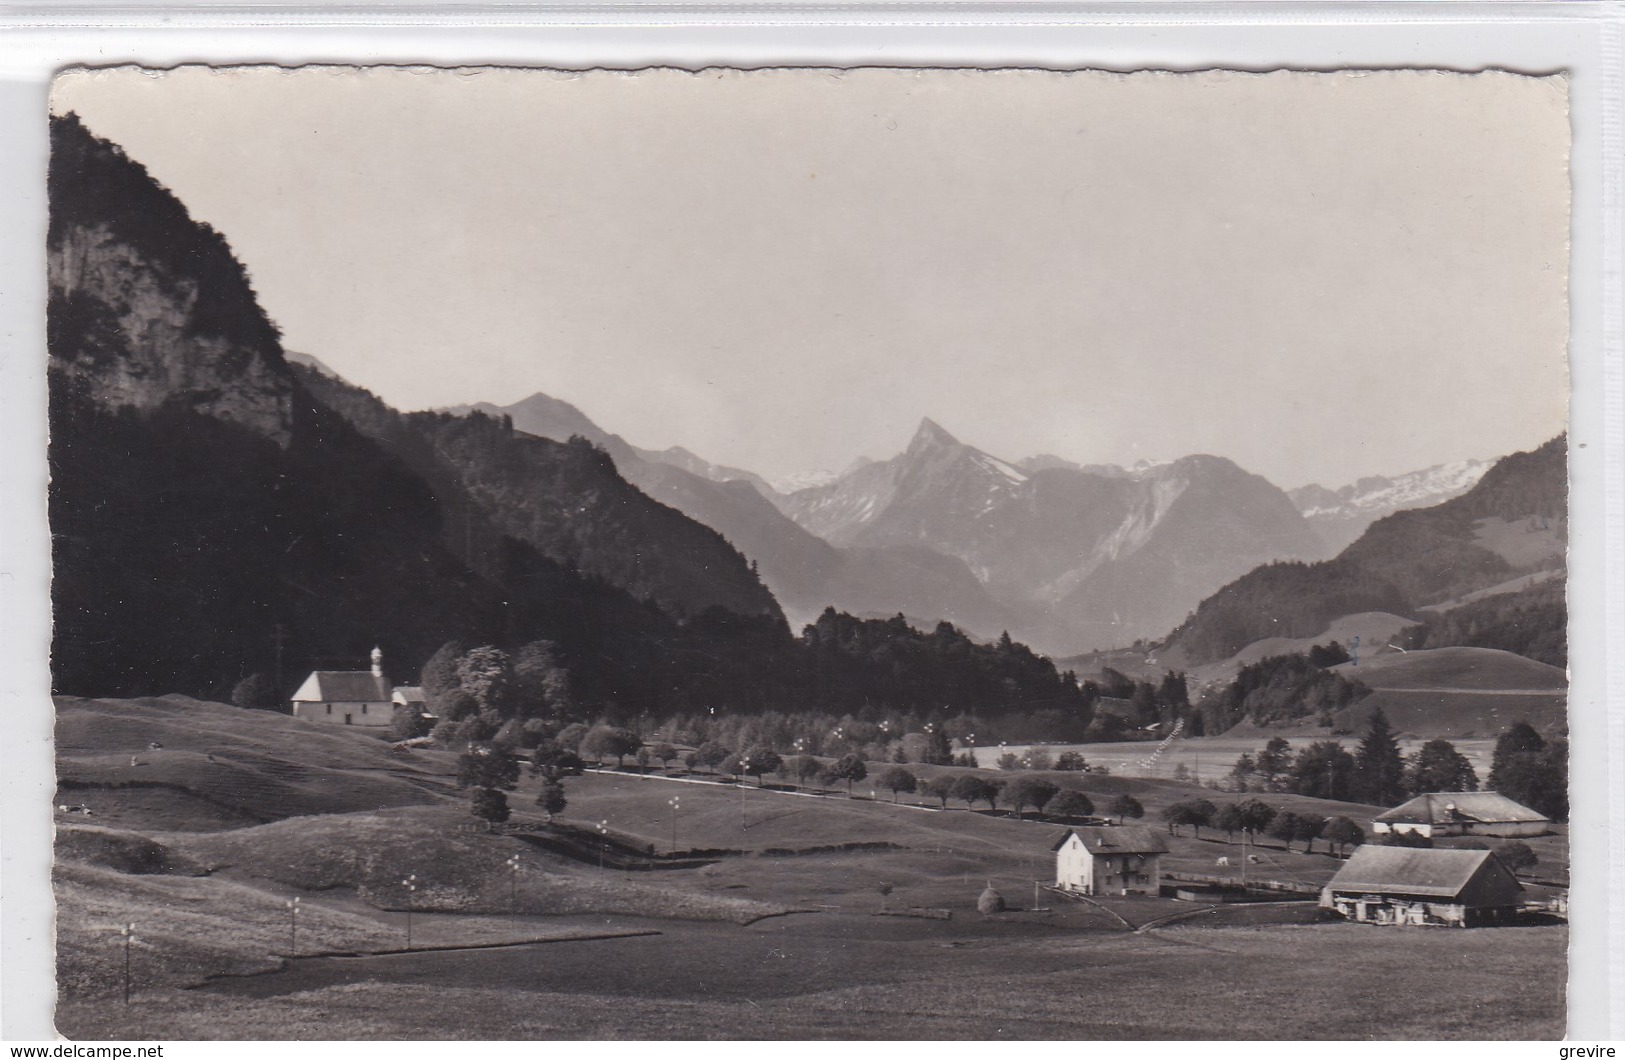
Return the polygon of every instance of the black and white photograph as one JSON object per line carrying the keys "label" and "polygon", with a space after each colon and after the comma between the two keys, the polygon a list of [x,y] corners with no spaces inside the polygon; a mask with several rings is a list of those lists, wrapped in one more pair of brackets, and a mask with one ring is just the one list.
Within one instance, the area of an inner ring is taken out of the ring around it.
{"label": "black and white photograph", "polygon": [[1564,1038],[1569,983],[1570,80],[1561,73],[1392,69],[1138,71],[804,66],[563,70],[513,67],[178,65],[68,68],[50,86],[47,275],[57,1032],[75,1040],[1399,1040]]}

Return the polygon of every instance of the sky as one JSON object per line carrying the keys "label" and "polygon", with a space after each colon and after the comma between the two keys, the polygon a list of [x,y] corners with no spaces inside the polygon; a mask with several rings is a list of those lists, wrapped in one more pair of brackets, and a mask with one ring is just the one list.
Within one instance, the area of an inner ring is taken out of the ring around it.
{"label": "sky", "polygon": [[57,80],[52,104],[118,144],[230,241],[285,342],[405,410],[481,401],[508,404],[539,391],[575,404],[602,427],[649,449],[681,444],[710,460],[776,476],[893,455],[928,415],[961,439],[1009,460],[1045,452],[1088,464],[1220,454],[1284,487],[1328,485],[1530,448],[1565,429],[1569,122],[1563,78],[1433,72],[1123,74],[952,70],[566,71],[182,69],[69,72]]}

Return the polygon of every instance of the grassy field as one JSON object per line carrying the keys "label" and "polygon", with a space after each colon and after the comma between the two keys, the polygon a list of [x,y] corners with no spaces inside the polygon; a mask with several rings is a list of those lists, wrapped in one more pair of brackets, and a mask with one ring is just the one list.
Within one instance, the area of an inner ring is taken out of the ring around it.
{"label": "grassy field", "polygon": [[[396,757],[372,734],[320,729],[273,715],[168,698],[130,703],[67,701],[63,753],[79,777],[109,779],[130,768],[163,774],[165,787],[113,784],[76,789],[97,815],[62,819],[57,870],[61,1032],[73,1038],[813,1038],[1552,1037],[1562,1033],[1564,929],[1561,925],[1492,931],[1394,930],[1326,922],[1312,902],[1214,908],[1153,898],[1078,902],[1047,893],[1060,825],[994,813],[830,793],[823,796],[606,771],[569,779],[563,848],[470,829],[466,800],[447,786],[455,756],[435,751]],[[1153,828],[1159,808],[1201,790],[1165,779],[1054,773],[1102,799],[1126,791],[1143,801]],[[1342,864],[1330,854],[1255,847],[1259,875],[1320,883]],[[1216,857],[1237,853],[1219,834],[1169,836],[1168,871],[1213,872]],[[118,927],[135,922],[134,1003],[121,1005]],[[1270,795],[1287,809],[1368,816],[1370,807]],[[510,797],[520,821],[539,822],[530,778]],[[991,884],[1011,909],[988,919],[976,913],[977,896]],[[1348,997],[1395,996],[1375,1023]],[[668,862],[675,795],[678,849],[717,852]],[[301,898],[297,946],[290,951],[288,899]],[[416,945],[448,948],[402,953],[408,907]],[[1560,836],[1540,848],[1542,870],[1555,869]],[[600,823],[614,855],[601,868],[595,856]],[[905,915],[911,910],[947,911],[950,920]]]}
{"label": "grassy field", "polygon": [[234,981],[217,989],[141,996],[128,1010],[70,1002],[59,1014],[64,1030],[74,1036],[173,1039],[245,1038],[502,1039],[548,1038],[803,1039],[1318,1039],[1554,1039],[1562,1036],[1565,934],[1561,928],[1407,931],[1338,924],[1215,929],[1179,927],[1150,932],[1058,932],[1010,921],[967,935],[958,924],[825,915],[717,930],[663,923],[661,935],[503,950],[385,957],[358,961],[305,961],[287,974]]}

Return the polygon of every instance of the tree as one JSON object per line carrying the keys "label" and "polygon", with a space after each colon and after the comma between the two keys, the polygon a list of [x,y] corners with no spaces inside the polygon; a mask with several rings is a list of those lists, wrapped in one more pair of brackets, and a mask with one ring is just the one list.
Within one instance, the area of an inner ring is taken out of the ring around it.
{"label": "tree", "polygon": [[1437,792],[1478,791],[1478,778],[1468,759],[1457,751],[1450,741],[1442,739],[1432,739],[1423,744],[1409,763],[1406,776],[1406,786],[1409,793],[1415,795]]}
{"label": "tree", "polygon": [[1011,752],[1003,752],[998,757],[996,761],[997,768],[1003,771],[1014,771],[1022,768],[1022,762],[1020,757]]}
{"label": "tree", "polygon": [[617,769],[623,765],[625,756],[633,753],[641,746],[641,742],[635,734],[624,728],[605,725],[599,725],[591,729],[581,741],[580,754],[600,760],[613,754],[617,760]]}
{"label": "tree", "polygon": [[744,760],[742,755],[736,754],[730,754],[716,765],[717,772],[738,778],[742,777]]}
{"label": "tree", "polygon": [[502,791],[494,788],[482,787],[474,790],[471,799],[471,808],[474,815],[489,822],[500,823],[509,819],[511,813],[506,796]]}
{"label": "tree", "polygon": [[457,782],[459,789],[472,787],[511,790],[516,786],[520,773],[519,763],[512,754],[484,745],[472,745],[468,751],[459,756]]}
{"label": "tree", "polygon": [[1031,805],[1041,814],[1046,806],[1059,790],[1055,784],[1041,777],[1026,776],[1017,778],[1009,783],[1004,790],[1004,799],[1018,811],[1018,817],[1022,816],[1025,805]]}
{"label": "tree", "polygon": [[1162,815],[1167,821],[1170,834],[1176,834],[1178,826],[1187,825],[1193,827],[1195,838],[1200,838],[1200,827],[1212,823],[1218,811],[1214,804],[1205,799],[1192,799],[1174,803],[1165,808]]}
{"label": "tree", "polygon": [[978,801],[987,801],[990,809],[994,808],[998,789],[986,779],[972,774],[963,774],[956,779],[953,786],[953,797],[965,801],[968,809],[974,809],[974,804]]}
{"label": "tree", "polygon": [[950,774],[941,774],[926,781],[921,788],[922,793],[929,797],[938,799],[942,809],[946,810],[948,801],[954,794],[956,778]]}
{"label": "tree", "polygon": [[1347,649],[1339,641],[1333,640],[1326,645],[1315,645],[1310,648],[1308,654],[1308,660],[1312,665],[1325,669],[1351,661],[1351,657]]}
{"label": "tree", "polygon": [[1493,853],[1509,871],[1517,873],[1524,869],[1532,867],[1538,863],[1538,857],[1528,844],[1518,839],[1501,844]]}
{"label": "tree", "polygon": [[581,774],[584,764],[576,754],[560,745],[557,741],[539,745],[533,750],[530,771],[532,775],[556,781],[566,776],[576,776]]}
{"label": "tree", "polygon": [[536,801],[548,816],[549,821],[566,808],[567,802],[563,786],[557,779],[549,779],[545,780]]}
{"label": "tree", "polygon": [[882,773],[879,778],[879,785],[883,788],[892,792],[896,803],[900,792],[914,792],[917,788],[917,779],[913,773],[899,766],[893,766]]}
{"label": "tree", "polygon": [[654,758],[662,763],[663,768],[669,768],[671,762],[679,756],[675,747],[667,742],[662,742],[655,745],[652,751]]}
{"label": "tree", "polygon": [[713,741],[702,744],[698,749],[698,759],[701,764],[712,770],[718,769],[721,763],[732,755],[732,750],[721,744]]}
{"label": "tree", "polygon": [[1144,816],[1144,807],[1136,798],[1131,795],[1124,793],[1116,796],[1112,799],[1108,807],[1108,814],[1118,817],[1118,823],[1122,824],[1125,817],[1139,819]]}
{"label": "tree", "polygon": [[792,760],[793,771],[801,784],[805,785],[810,780],[818,776],[823,768],[822,763],[815,757],[808,755],[802,755]]}
{"label": "tree", "polygon": [[1063,818],[1073,818],[1089,816],[1095,814],[1095,806],[1087,794],[1076,789],[1062,788],[1047,805],[1050,815]]}
{"label": "tree", "polygon": [[538,640],[523,645],[513,655],[511,669],[511,692],[519,713],[526,716],[546,716],[556,718],[568,716],[576,707],[569,672],[562,663],[558,646],[550,640]]}
{"label": "tree", "polygon": [[845,782],[850,796],[852,783],[866,778],[868,774],[866,764],[860,756],[854,753],[848,753],[837,760],[832,767],[831,771],[833,776],[837,779]]}
{"label": "tree", "polygon": [[493,646],[481,646],[469,650],[458,660],[457,667],[459,689],[477,703],[480,712],[492,712],[501,717],[512,715],[514,706],[511,695],[511,667],[508,654]]}
{"label": "tree", "polygon": [[264,710],[283,710],[283,705],[279,698],[275,684],[269,676],[263,673],[255,673],[244,678],[235,685],[231,694],[231,702],[238,708]]}
{"label": "tree", "polygon": [[1291,746],[1285,738],[1277,736],[1270,739],[1255,758],[1256,771],[1262,778],[1268,791],[1277,791],[1281,789],[1282,781],[1290,774],[1291,762]]}
{"label": "tree", "polygon": [[762,786],[762,778],[764,774],[777,771],[783,763],[781,756],[769,747],[761,744],[750,749],[746,754],[742,763],[746,774],[757,777],[759,786]]}
{"label": "tree", "polygon": [[1356,757],[1356,772],[1357,786],[1363,801],[1380,806],[1393,806],[1405,800],[1405,769],[1396,734],[1389,723],[1383,710],[1378,706],[1373,711],[1370,717],[1366,736],[1362,739]]}
{"label": "tree", "polygon": [[1253,779],[1257,773],[1256,761],[1251,754],[1243,753],[1236,761],[1229,775],[1236,791],[1241,792],[1246,792],[1252,788]]}
{"label": "tree", "polygon": [[433,727],[432,721],[415,705],[397,705],[393,712],[391,726],[391,737],[396,740],[409,740],[429,735]]}
{"label": "tree", "polygon": [[1267,829],[1276,816],[1275,809],[1257,799],[1249,799],[1238,805],[1241,829],[1256,841],[1258,835]]}
{"label": "tree", "polygon": [[1305,853],[1313,853],[1313,844],[1314,840],[1321,837],[1327,820],[1319,815],[1309,814],[1299,814],[1293,838],[1305,842]]}
{"label": "tree", "polygon": [[952,747],[945,726],[940,723],[926,726],[926,747],[921,759],[924,764],[939,765],[951,764],[953,757]]}
{"label": "tree", "polygon": [[1056,760],[1054,767],[1057,771],[1080,772],[1087,772],[1088,768],[1087,761],[1079,751],[1070,750],[1061,753]]}
{"label": "tree", "polygon": [[1363,844],[1366,838],[1364,831],[1356,822],[1345,816],[1334,816],[1326,821],[1322,831],[1323,836],[1329,844],[1335,844],[1339,855],[1343,854],[1348,846],[1355,846]]}
{"label": "tree", "polygon": [[1268,827],[1267,833],[1270,837],[1282,840],[1284,846],[1289,850],[1291,841],[1295,838],[1299,820],[1298,815],[1290,811],[1283,811],[1275,816]]}
{"label": "tree", "polygon": [[1031,748],[1024,757],[1024,768],[1035,771],[1046,771],[1052,768],[1053,761],[1049,752],[1040,748]]}
{"label": "tree", "polygon": [[453,640],[445,643],[424,663],[420,675],[420,685],[424,694],[426,706],[430,712],[442,718],[451,717],[451,712],[445,698],[451,693],[461,691],[457,670],[458,663],[466,649],[461,641]]}
{"label": "tree", "polygon": [[1318,741],[1299,751],[1292,768],[1292,788],[1296,793],[1329,800],[1349,800],[1354,797],[1356,759],[1336,740]]}
{"label": "tree", "polygon": [[1220,807],[1212,822],[1215,827],[1225,831],[1228,839],[1233,842],[1235,832],[1245,830],[1245,822],[1239,806],[1233,803],[1228,803]]}
{"label": "tree", "polygon": [[579,755],[581,744],[586,735],[590,731],[588,726],[579,722],[574,722],[564,727],[556,738],[556,742],[563,748]]}
{"label": "tree", "polygon": [[1554,820],[1566,820],[1568,815],[1568,745],[1566,740],[1554,740],[1541,751],[1512,753],[1500,766],[1498,791]]}
{"label": "tree", "polygon": [[1492,765],[1488,784],[1491,790],[1505,792],[1506,786],[1502,775],[1506,765],[1515,756],[1528,753],[1537,753],[1545,749],[1545,741],[1535,729],[1524,720],[1519,720],[1498,736],[1492,755]]}

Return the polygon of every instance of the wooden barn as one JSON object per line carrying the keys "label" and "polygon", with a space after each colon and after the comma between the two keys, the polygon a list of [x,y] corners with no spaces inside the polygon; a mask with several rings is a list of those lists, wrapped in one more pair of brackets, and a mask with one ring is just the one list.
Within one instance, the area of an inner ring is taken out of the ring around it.
{"label": "wooden barn", "polygon": [[340,725],[386,727],[392,723],[394,710],[393,691],[382,671],[382,651],[376,647],[371,653],[372,671],[313,671],[291,698],[293,716],[308,720]]}
{"label": "wooden barn", "polygon": [[1320,906],[1335,910],[1350,920],[1387,925],[1435,925],[1467,927],[1506,922],[1518,913],[1524,890],[1513,874],[1490,851],[1410,848],[1367,845],[1359,847],[1321,893]]}
{"label": "wooden barn", "polygon": [[1078,827],[1070,830],[1052,847],[1056,854],[1056,888],[1089,895],[1158,895],[1160,886],[1160,857],[1169,851],[1165,841],[1155,830],[1138,826],[1119,827]]}
{"label": "wooden barn", "polygon": [[1372,819],[1374,833],[1409,832],[1424,836],[1459,836],[1468,835],[1502,837],[1541,835],[1550,830],[1550,819],[1495,791],[1423,794]]}

